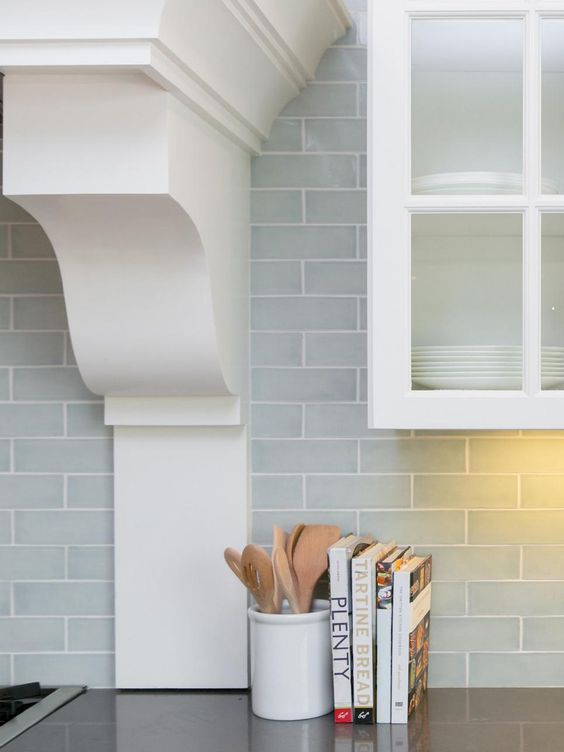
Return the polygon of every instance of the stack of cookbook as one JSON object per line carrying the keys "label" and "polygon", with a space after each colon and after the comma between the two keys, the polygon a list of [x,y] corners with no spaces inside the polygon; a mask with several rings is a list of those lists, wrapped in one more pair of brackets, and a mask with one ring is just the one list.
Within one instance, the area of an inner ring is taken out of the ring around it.
{"label": "stack of cookbook", "polygon": [[432,564],[431,556],[414,556],[411,547],[374,541],[372,536],[347,535],[328,549],[329,563],[331,614],[331,635],[335,715],[336,723],[406,723],[410,714],[418,705],[427,686]]}

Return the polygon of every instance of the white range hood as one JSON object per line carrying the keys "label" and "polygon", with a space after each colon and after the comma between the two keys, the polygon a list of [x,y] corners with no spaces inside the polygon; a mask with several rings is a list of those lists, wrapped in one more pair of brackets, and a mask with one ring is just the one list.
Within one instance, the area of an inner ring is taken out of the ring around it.
{"label": "white range hood", "polygon": [[350,20],[341,0],[96,0],[4,0],[0,30],[0,66],[4,79],[4,192],[33,215],[50,236],[60,265],[73,346],[83,379],[92,391],[105,396],[106,422],[115,427],[116,657],[117,687],[246,687],[246,595],[221,559],[224,546],[243,547],[248,537],[248,444],[246,426],[250,156],[258,152],[277,114],[308,83],[324,50],[346,31]]}

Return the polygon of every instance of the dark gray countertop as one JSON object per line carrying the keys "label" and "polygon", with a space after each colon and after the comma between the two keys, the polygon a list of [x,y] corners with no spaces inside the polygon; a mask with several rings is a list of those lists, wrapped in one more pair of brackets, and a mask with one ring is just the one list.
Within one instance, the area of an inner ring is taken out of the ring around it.
{"label": "dark gray countertop", "polygon": [[345,725],[335,726],[331,716],[300,722],[272,722],[251,715],[249,694],[239,692],[167,692],[91,690],[61,709],[5,747],[8,752],[406,752],[564,752],[564,689],[435,689],[429,691],[425,704],[416,713],[408,726],[382,726],[368,727]]}

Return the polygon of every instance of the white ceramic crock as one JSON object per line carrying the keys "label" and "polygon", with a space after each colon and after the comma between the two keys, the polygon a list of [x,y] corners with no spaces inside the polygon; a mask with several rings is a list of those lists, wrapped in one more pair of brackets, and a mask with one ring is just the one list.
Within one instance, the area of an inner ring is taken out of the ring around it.
{"label": "white ceramic crock", "polygon": [[255,715],[272,720],[296,720],[317,717],[331,712],[333,705],[329,619],[329,601],[315,600],[310,614],[293,614],[286,609],[280,614],[266,614],[257,610],[256,606],[250,607],[252,708]]}

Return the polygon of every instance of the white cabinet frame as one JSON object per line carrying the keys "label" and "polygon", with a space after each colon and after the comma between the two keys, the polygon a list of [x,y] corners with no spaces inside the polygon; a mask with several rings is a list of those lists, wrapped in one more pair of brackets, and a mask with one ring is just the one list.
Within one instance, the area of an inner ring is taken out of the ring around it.
{"label": "white cabinet frame", "polygon": [[[542,18],[564,18],[564,2],[473,0],[373,0],[370,4],[369,33],[368,181],[369,267],[369,426],[379,428],[414,429],[564,429],[564,391],[540,391],[540,349],[541,325],[540,212],[564,212],[564,195],[541,195],[541,95],[540,23]],[[524,23],[524,99],[523,148],[524,194],[518,195],[444,196],[411,195],[411,128],[410,123],[411,55],[411,20],[442,17],[522,19]],[[410,214],[433,213],[517,213],[523,215],[523,352],[524,356],[523,389],[518,391],[411,391],[411,363]]]}

